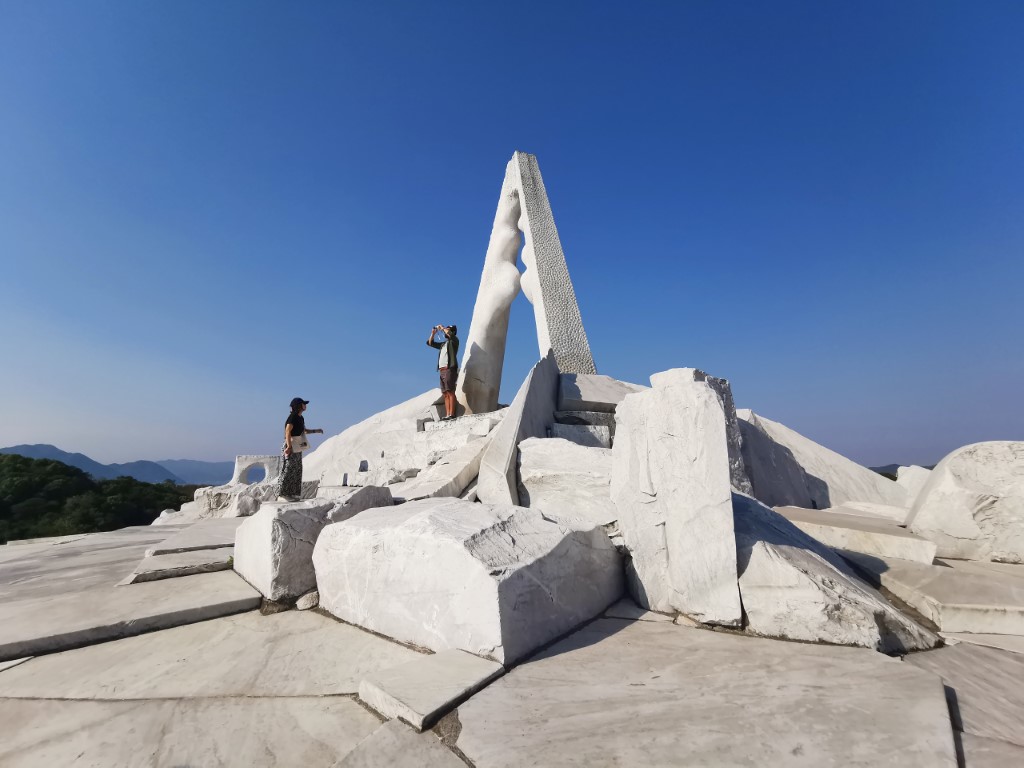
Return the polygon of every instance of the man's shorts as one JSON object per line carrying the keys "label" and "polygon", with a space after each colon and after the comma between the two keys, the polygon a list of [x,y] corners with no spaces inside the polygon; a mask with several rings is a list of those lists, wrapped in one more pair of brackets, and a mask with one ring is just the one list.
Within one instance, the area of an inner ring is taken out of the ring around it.
{"label": "man's shorts", "polygon": [[458,369],[450,367],[448,368],[439,369],[440,380],[440,384],[442,392],[454,392],[456,386],[458,375]]}

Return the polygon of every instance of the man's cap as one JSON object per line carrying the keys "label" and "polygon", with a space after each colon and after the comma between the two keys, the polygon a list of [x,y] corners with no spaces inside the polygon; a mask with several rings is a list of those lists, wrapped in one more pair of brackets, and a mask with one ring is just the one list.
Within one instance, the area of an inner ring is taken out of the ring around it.
{"label": "man's cap", "polygon": [[296,397],[291,400],[290,407],[294,408],[301,404],[306,405],[310,402],[299,397]]}
{"label": "man's cap", "polygon": [[452,335],[457,334],[457,326],[453,324],[447,327],[451,330]]}

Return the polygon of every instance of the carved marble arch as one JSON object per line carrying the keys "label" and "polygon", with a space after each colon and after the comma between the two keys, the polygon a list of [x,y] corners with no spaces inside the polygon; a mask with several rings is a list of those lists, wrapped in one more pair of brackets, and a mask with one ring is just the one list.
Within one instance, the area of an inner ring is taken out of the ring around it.
{"label": "carved marble arch", "polygon": [[[566,373],[592,373],[596,371],[537,161],[535,156],[517,151],[508,163],[492,228],[469,332],[463,345],[463,358],[456,398],[468,414],[496,410],[503,367],[511,305],[521,288],[533,307],[538,340],[539,360],[552,350],[560,371]],[[524,272],[517,265],[521,247]]]}
{"label": "carved marble arch", "polygon": [[251,470],[258,467],[263,469],[265,474],[264,479],[259,482],[275,481],[279,477],[282,467],[280,455],[242,455],[236,457],[234,471],[230,484],[253,484],[250,478]]}

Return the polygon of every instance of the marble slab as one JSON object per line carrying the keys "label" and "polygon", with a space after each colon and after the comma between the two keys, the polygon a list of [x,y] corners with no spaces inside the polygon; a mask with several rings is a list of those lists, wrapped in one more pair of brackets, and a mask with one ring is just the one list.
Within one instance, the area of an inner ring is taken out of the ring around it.
{"label": "marble slab", "polygon": [[1024,747],[1024,655],[968,644],[961,644],[928,652],[908,655],[905,660],[907,664],[929,671],[940,677],[953,692],[949,695],[954,727],[967,734],[1004,741]]}
{"label": "marble slab", "polygon": [[504,674],[504,667],[499,663],[458,650],[447,650],[413,659],[399,666],[380,670],[368,676],[359,684],[359,696],[368,706],[389,718],[399,718],[419,731],[430,726],[461,701]]}
{"label": "marble slab", "polygon": [[931,564],[936,554],[936,544],[908,531],[894,522],[883,518],[874,519],[863,515],[845,514],[839,511],[807,509],[786,506],[775,508],[779,513],[810,536],[832,548],[886,557],[891,557]]}
{"label": "marble slab", "polygon": [[61,596],[98,587],[112,587],[134,568],[143,556],[146,549],[166,538],[178,528],[169,526],[161,527],[139,526],[108,532],[91,534],[74,541],[63,543],[0,547],[0,605],[24,599]]}
{"label": "marble slab", "polygon": [[842,556],[857,567],[872,582],[883,587],[931,621],[943,632],[961,632],[1024,635],[1024,565],[1016,565],[947,560],[939,560],[933,565],[898,559],[843,551]]}
{"label": "marble slab", "polygon": [[134,699],[233,696],[355,695],[360,681],[367,676],[424,656],[397,644],[316,613],[292,611],[265,616],[254,611],[36,658],[32,663],[0,674],[0,696],[14,698]]}
{"label": "marble slab", "polygon": [[168,537],[163,541],[147,550],[147,556],[177,553],[205,549],[214,549],[234,546],[236,529],[245,521],[244,517],[203,519]]}
{"label": "marble slab", "polygon": [[0,764],[7,768],[31,768],[69,766],[80,768],[135,768],[140,766],[253,768],[257,766],[332,766],[380,726],[377,718],[349,698],[295,697],[291,698],[229,698],[129,701],[0,700]]}
{"label": "marble slab", "polygon": [[966,734],[960,734],[964,768],[1021,768],[1024,764],[1024,747],[992,739],[987,739]]}
{"label": "marble slab", "polygon": [[260,594],[231,571],[139,584],[121,588],[101,587],[55,595],[0,602],[0,661],[54,652],[246,611],[259,607],[261,599]]}
{"label": "marble slab", "polygon": [[804,768],[898,765],[902,768],[952,768],[957,765],[948,709],[939,677],[870,650],[766,640],[700,630],[685,630],[670,624],[601,619],[563,640],[478,693],[457,709],[461,730],[454,744],[479,768],[510,768],[522,766],[780,766]]}
{"label": "marble slab", "polygon": [[965,633],[940,633],[941,636],[951,644],[968,643],[1018,653],[1024,654],[1024,636],[1016,635],[981,634]]}
{"label": "marble slab", "polygon": [[233,560],[233,548],[220,548],[216,549],[206,549],[144,557],[131,574],[121,581],[118,585],[126,585],[231,569]]}

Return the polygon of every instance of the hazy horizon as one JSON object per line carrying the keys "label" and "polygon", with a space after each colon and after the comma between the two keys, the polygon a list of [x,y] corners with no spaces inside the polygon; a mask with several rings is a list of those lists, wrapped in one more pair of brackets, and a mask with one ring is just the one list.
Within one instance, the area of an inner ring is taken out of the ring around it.
{"label": "hazy horizon", "polygon": [[[310,399],[307,423],[331,434],[436,385],[435,358],[423,342],[434,323],[457,323],[465,340],[506,163],[516,149],[537,154],[598,372],[639,384],[668,367],[696,367],[731,381],[736,402],[867,466],[934,463],[963,444],[1024,438],[1024,362],[1019,293],[1024,281],[1024,47],[1024,6],[1016,3],[652,3],[520,4],[512,15],[502,6],[463,4],[80,3],[43,1],[0,5],[0,276],[5,294],[0,306],[0,446],[46,443],[110,464],[168,456],[211,461],[278,451],[289,399]],[[538,354],[531,307],[521,295],[513,305],[501,400],[509,402]]]}

